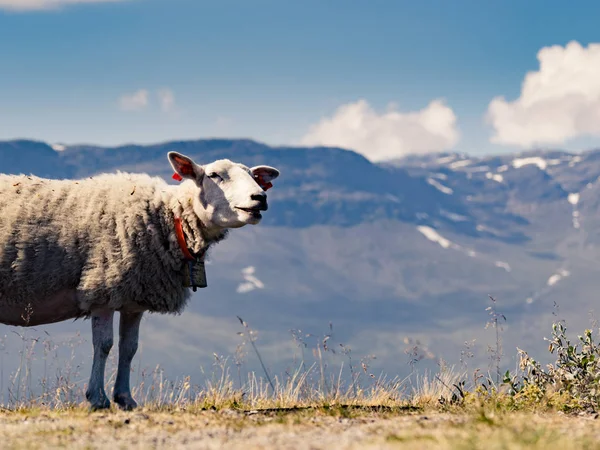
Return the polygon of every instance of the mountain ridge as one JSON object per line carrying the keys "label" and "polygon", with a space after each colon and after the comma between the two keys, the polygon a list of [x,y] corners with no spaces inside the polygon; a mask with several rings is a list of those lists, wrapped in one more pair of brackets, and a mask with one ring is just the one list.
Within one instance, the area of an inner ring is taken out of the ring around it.
{"label": "mountain ridge", "polygon": [[[47,174],[69,178],[89,176],[99,172],[120,170],[149,172],[173,183],[165,152],[178,149],[201,163],[226,157],[249,165],[266,164],[279,168],[283,174],[269,194],[271,206],[260,226],[238,230],[212,251],[208,272],[209,288],[196,294],[184,318],[151,317],[142,336],[153,350],[145,354],[154,363],[168,357],[174,374],[190,372],[190,361],[210,361],[213,348],[233,354],[236,344],[236,314],[260,330],[266,357],[275,368],[289,363],[289,353],[294,350],[289,333],[291,329],[321,330],[331,320],[336,326],[336,340],[352,347],[357,354],[378,354],[374,366],[393,373],[405,371],[404,338],[409,336],[427,344],[431,351],[447,360],[459,355],[464,341],[475,339],[483,346],[477,358],[485,364],[485,328],[488,293],[498,299],[498,308],[507,316],[505,344],[507,364],[514,364],[514,348],[531,341],[530,349],[544,351],[544,339],[555,316],[554,305],[568,302],[560,314],[577,328],[587,324],[589,309],[593,309],[600,256],[600,202],[599,198],[600,150],[593,150],[577,154],[552,150],[477,157],[461,153],[411,156],[398,161],[375,164],[355,152],[335,148],[272,148],[251,140],[214,140],[176,141],[147,146],[98,147],[94,146],[69,146],[57,152],[47,144],[22,140],[0,143],[0,173],[28,168],[37,175]],[[196,323],[214,322],[227,331],[215,342],[212,329],[183,332],[179,324],[187,320]],[[181,338],[192,342],[178,359],[168,352]]]}

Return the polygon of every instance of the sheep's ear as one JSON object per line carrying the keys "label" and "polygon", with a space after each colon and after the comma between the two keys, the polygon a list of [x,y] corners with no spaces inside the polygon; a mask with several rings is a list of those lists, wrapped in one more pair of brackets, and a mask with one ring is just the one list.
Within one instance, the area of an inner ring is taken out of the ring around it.
{"label": "sheep's ear", "polygon": [[273,186],[271,181],[277,178],[281,174],[278,170],[272,167],[268,166],[256,166],[250,169],[250,170],[256,182],[260,185],[263,190],[267,190]]}
{"label": "sheep's ear", "polygon": [[197,181],[201,180],[204,173],[203,169],[188,157],[176,152],[172,151],[168,153],[168,158],[175,172],[173,178],[180,181],[184,178],[191,179]]}

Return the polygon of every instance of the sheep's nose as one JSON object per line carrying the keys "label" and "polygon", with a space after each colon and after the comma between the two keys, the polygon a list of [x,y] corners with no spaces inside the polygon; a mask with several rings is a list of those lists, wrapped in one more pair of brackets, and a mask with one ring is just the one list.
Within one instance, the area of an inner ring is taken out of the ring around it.
{"label": "sheep's nose", "polygon": [[258,201],[262,207],[266,210],[267,208],[267,197],[266,193],[262,192],[262,193],[253,194],[251,195],[251,199],[255,201]]}

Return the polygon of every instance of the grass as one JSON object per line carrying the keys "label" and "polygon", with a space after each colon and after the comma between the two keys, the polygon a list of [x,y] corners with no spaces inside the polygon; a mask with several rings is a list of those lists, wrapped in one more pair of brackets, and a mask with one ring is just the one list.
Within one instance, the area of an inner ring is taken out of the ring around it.
{"label": "grass", "polygon": [[[45,404],[34,400],[0,411],[0,437],[3,449],[82,448],[162,448],[166,447],[237,448],[378,448],[451,449],[560,448],[600,448],[600,421],[595,420],[596,414],[565,411],[566,400],[563,394],[547,391],[540,396],[530,395],[528,391],[511,392],[508,387],[479,385],[474,389],[463,388],[465,374],[443,366],[439,373],[415,376],[415,381],[387,382],[381,379],[371,379],[369,387],[360,383],[355,389],[346,383],[344,390],[331,378],[329,396],[320,391],[321,371],[314,365],[285,378],[273,377],[270,382],[251,373],[242,389],[236,388],[224,363],[220,363],[212,381],[202,388],[192,387],[185,380],[178,384],[165,382],[157,371],[150,379],[154,384],[138,385],[136,395],[145,406],[133,412],[122,412],[116,409],[91,413],[84,402]],[[308,383],[314,377],[316,384]]]}
{"label": "grass", "polygon": [[[3,448],[160,448],[164,447],[241,448],[454,448],[458,449],[555,448],[600,448],[600,422],[596,413],[600,392],[600,347],[589,329],[573,343],[567,337],[564,322],[559,320],[553,327],[549,350],[556,356],[556,363],[543,367],[522,350],[520,371],[501,374],[501,323],[507,319],[499,312],[496,300],[491,297],[490,324],[494,329],[496,345],[490,347],[491,372],[484,376],[479,369],[470,374],[439,362],[437,373],[421,372],[416,366],[429,352],[417,341],[406,341],[411,375],[404,379],[375,376],[368,368],[373,356],[355,357],[350,348],[340,344],[337,352],[331,347],[333,330],[317,338],[311,353],[302,331],[291,332],[301,354],[294,369],[280,375],[270,374],[263,361],[255,332],[240,318],[242,343],[230,364],[230,359],[215,355],[213,371],[203,386],[193,386],[188,378],[173,382],[165,379],[162,369],[138,372],[134,396],[143,407],[127,414],[116,409],[91,413],[84,399],[85,384],[74,380],[82,378],[72,356],[69,364],[47,363],[52,358],[44,358],[43,375],[35,386],[31,364],[36,346],[42,345],[45,357],[56,355],[57,349],[66,347],[46,339],[30,339],[23,333],[19,365],[10,378],[7,401],[0,408],[0,437]],[[261,363],[263,374],[251,372],[243,376],[245,348],[250,348]],[[67,353],[72,350],[81,342],[76,340],[66,343]],[[113,369],[108,375],[108,393],[116,375]],[[470,357],[468,344],[460,359]]]}
{"label": "grass", "polygon": [[34,409],[0,413],[0,432],[2,436],[2,449],[79,448],[244,448],[392,448],[425,449],[600,449],[600,422],[591,415],[578,416],[551,411],[542,412],[499,410],[493,407],[469,406],[445,411],[439,408],[374,410],[370,408],[319,407],[302,409],[261,411],[238,409],[203,410],[194,408],[161,408],[145,407],[138,411],[128,413],[117,411],[90,413],[85,407],[62,410]]}

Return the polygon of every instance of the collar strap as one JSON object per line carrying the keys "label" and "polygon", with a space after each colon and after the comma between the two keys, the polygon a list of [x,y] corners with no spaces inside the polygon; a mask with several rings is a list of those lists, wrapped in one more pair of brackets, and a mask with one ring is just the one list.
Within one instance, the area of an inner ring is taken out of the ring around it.
{"label": "collar strap", "polygon": [[183,254],[185,260],[190,261],[195,261],[196,259],[191,253],[188,248],[186,243],[185,238],[183,231],[181,218],[175,216],[174,222],[175,228],[175,232],[178,243]]}

